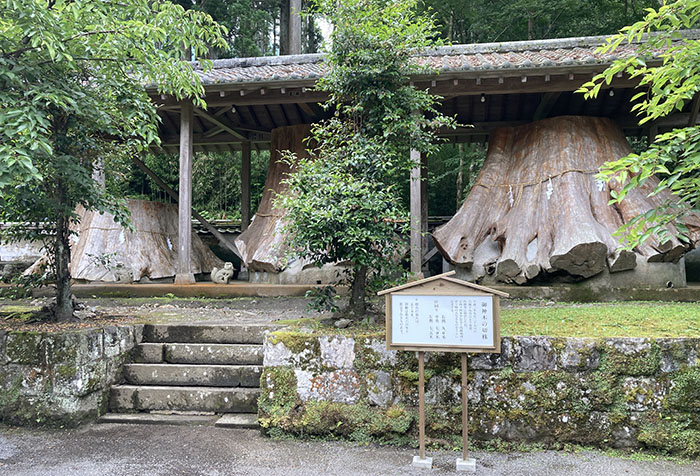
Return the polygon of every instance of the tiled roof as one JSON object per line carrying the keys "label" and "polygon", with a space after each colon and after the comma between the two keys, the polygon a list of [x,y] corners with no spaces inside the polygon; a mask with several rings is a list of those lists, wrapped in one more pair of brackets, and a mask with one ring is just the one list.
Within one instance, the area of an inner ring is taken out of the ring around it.
{"label": "tiled roof", "polygon": [[[428,51],[417,55],[419,64],[428,64],[442,74],[468,72],[489,74],[555,68],[575,68],[594,65],[605,65],[620,57],[628,56],[636,50],[636,44],[623,44],[612,54],[600,54],[595,51],[608,37],[603,36],[589,37],[447,46]],[[299,55],[214,60],[212,69],[205,72],[195,63],[196,68],[205,85],[255,83],[310,81],[316,80],[324,74],[323,54]],[[700,39],[700,30],[689,30],[683,33],[685,38]]]}

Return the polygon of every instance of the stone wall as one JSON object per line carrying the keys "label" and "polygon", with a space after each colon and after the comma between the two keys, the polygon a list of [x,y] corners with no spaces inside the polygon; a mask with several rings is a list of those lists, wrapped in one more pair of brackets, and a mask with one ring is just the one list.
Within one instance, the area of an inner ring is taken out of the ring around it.
{"label": "stone wall", "polygon": [[142,326],[110,326],[103,328],[60,333],[8,332],[0,331],[0,421],[15,424],[51,424],[73,426],[85,421],[92,420],[106,411],[110,385],[121,378],[122,366],[134,345],[141,340]]}
{"label": "stone wall", "polygon": [[[604,447],[649,448],[690,456],[700,454],[700,339],[646,339],[624,338],[597,339],[535,337],[508,337],[502,339],[502,354],[472,354],[469,359],[469,428],[472,439],[538,443],[553,446],[571,443]],[[261,425],[269,434],[338,437],[361,441],[387,441],[414,443],[417,433],[417,361],[415,352],[386,351],[382,334],[349,337],[285,331],[277,331],[266,338],[259,410]],[[450,447],[459,446],[461,427],[460,384],[461,374],[458,354],[426,353],[427,435],[432,442]]]}

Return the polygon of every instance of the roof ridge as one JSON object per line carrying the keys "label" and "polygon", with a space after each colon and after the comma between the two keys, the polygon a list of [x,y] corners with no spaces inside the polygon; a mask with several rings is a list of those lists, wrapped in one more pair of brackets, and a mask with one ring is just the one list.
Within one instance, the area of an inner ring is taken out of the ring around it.
{"label": "roof ridge", "polygon": [[[450,56],[529,51],[563,49],[571,49],[583,47],[589,47],[603,44],[611,35],[578,37],[501,42],[462,44],[438,47],[415,53],[416,57],[437,56]],[[325,55],[321,53],[277,56],[268,56],[222,59],[212,60],[213,69],[256,67],[308,64],[313,64],[322,62]],[[700,29],[681,30],[681,37],[685,39],[700,39]],[[201,70],[201,65],[198,60],[192,63],[195,69]],[[636,41],[632,44],[640,43]],[[646,33],[643,38],[647,37]]]}

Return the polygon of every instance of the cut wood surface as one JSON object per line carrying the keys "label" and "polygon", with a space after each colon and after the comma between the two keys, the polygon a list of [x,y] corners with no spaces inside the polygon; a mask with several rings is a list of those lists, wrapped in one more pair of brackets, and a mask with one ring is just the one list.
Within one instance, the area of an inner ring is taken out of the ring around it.
{"label": "cut wood surface", "polygon": [[250,225],[234,242],[241,254],[243,262],[247,265],[250,271],[257,272],[269,272],[276,273],[282,271],[285,266],[284,256],[286,249],[286,234],[282,232],[286,210],[274,207],[274,200],[277,195],[286,192],[288,187],[282,182],[290,172],[289,164],[280,161],[281,156],[280,151],[288,150],[295,153],[300,157],[306,156],[306,147],[303,141],[310,133],[310,125],[296,125],[277,128],[272,130],[271,139],[271,150],[267,176],[261,201]]}
{"label": "cut wood surface", "polygon": [[619,205],[609,205],[610,189],[619,190],[617,182],[606,183],[596,180],[595,175],[604,163],[625,156],[632,151],[620,128],[607,118],[565,116],[548,119],[517,127],[496,129],[491,135],[485,163],[468,197],[452,219],[433,233],[436,245],[447,260],[456,265],[471,270],[472,278],[522,284],[546,274],[564,275],[578,279],[591,277],[607,269],[612,272],[634,269],[638,260],[659,261],[676,261],[700,239],[700,220],[695,214],[685,220],[690,227],[692,246],[674,239],[662,245],[653,237],[632,252],[620,250],[620,240],[612,235],[624,223],[671,198],[670,192],[648,196],[658,183],[656,179],[650,180],[644,187],[634,191]]}
{"label": "cut wood surface", "polygon": [[[113,215],[100,213],[93,211],[82,211],[78,237],[71,250],[71,276],[75,279],[93,281],[138,281],[145,277],[152,279],[172,277],[176,274],[176,268],[178,244],[178,205],[138,200],[128,200],[128,207],[131,212],[131,222],[135,231],[128,231],[114,221]],[[221,268],[223,264],[196,235],[192,232],[191,273],[210,272],[215,265]],[[100,258],[108,265],[100,264]]]}

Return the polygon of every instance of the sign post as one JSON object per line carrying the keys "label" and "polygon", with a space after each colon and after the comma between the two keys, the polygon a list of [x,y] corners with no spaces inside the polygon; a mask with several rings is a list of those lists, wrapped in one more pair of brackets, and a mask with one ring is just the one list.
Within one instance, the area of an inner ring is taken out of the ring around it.
{"label": "sign post", "polygon": [[456,465],[458,471],[475,471],[475,460],[468,458],[468,420],[467,353],[500,353],[500,297],[509,297],[506,293],[453,278],[453,271],[382,291],[377,294],[386,296],[386,335],[387,349],[413,351],[418,352],[419,388],[419,455],[413,457],[413,467],[432,468],[432,458],[425,457],[424,351],[461,352],[461,381],[462,403],[463,445],[462,458],[458,458]]}

